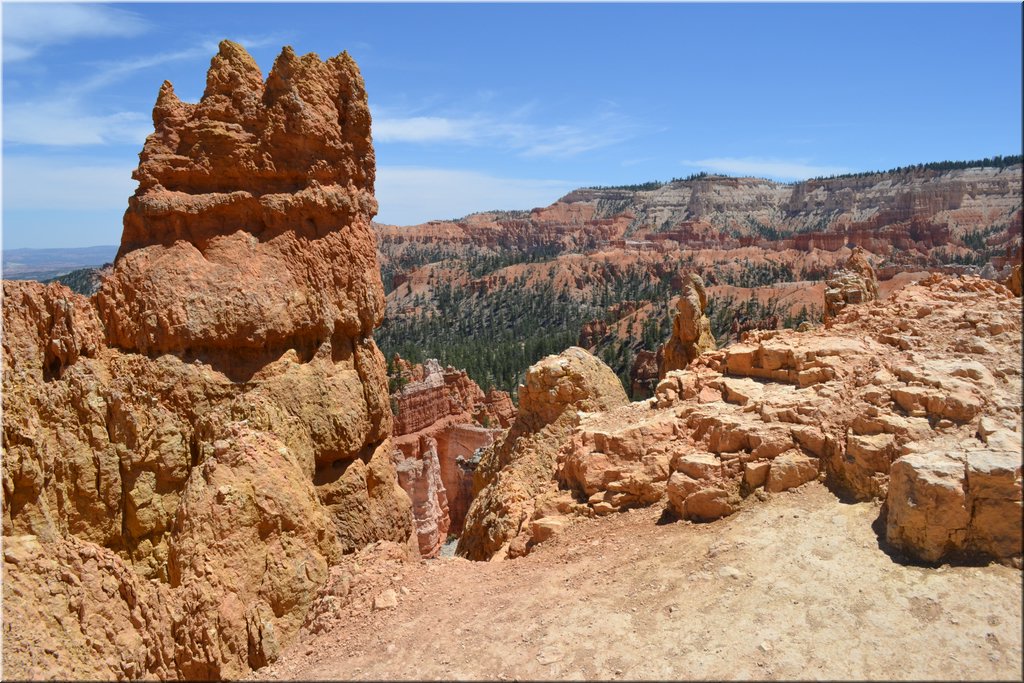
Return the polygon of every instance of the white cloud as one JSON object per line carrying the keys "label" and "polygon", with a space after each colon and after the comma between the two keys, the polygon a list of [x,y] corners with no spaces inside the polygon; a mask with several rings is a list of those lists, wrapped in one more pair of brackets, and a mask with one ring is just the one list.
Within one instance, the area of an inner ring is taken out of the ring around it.
{"label": "white cloud", "polygon": [[632,166],[643,164],[655,161],[655,157],[643,157],[639,158],[626,159],[620,162],[623,167],[627,167]]}
{"label": "white cloud", "polygon": [[695,160],[682,160],[683,165],[699,169],[733,175],[765,177],[783,180],[802,180],[814,177],[848,173],[849,169],[838,166],[827,166],[810,164],[806,159],[794,160],[770,159],[752,157],[721,157]]}
{"label": "white cloud", "polygon": [[152,129],[151,117],[137,112],[119,112],[103,115],[86,113],[74,97],[37,102],[22,102],[6,105],[4,114],[3,137],[5,142],[12,143],[64,147],[71,146],[128,143],[140,146]]}
{"label": "white cloud", "polygon": [[148,30],[148,24],[135,13],[108,6],[46,3],[5,3],[3,10],[3,55],[5,63],[28,59],[47,46],[84,38],[119,37],[131,37]]}
{"label": "white cloud", "polygon": [[[117,62],[101,63],[93,76],[69,88],[69,92],[80,93],[92,91],[122,79],[138,71],[167,64],[167,62],[193,60],[208,60],[219,52],[219,40],[210,38],[202,41],[191,47],[175,51],[130,58]],[[248,50],[282,42],[280,38],[272,36],[257,36],[255,37],[237,37],[232,39]]]}
{"label": "white cloud", "polygon": [[374,120],[372,128],[375,141],[387,143],[394,142],[411,142],[415,143],[455,141],[472,142],[478,138],[478,123],[471,120],[463,120],[435,117],[382,118]]}
{"label": "white cloud", "polygon": [[68,88],[69,92],[80,94],[96,90],[122,79],[132,73],[171,62],[192,59],[208,58],[217,53],[218,49],[216,42],[207,41],[201,44],[176,52],[156,54],[128,59],[118,62],[101,64],[92,76]]}
{"label": "white cloud", "polygon": [[409,226],[430,220],[458,218],[474,212],[501,209],[530,209],[549,205],[561,196],[584,183],[561,180],[503,178],[473,171],[404,166],[384,166],[377,169],[376,195],[379,203],[378,222]]}
{"label": "white cloud", "polygon": [[574,124],[546,125],[517,121],[525,115],[529,108],[511,111],[506,119],[484,114],[475,114],[463,117],[425,116],[402,117],[374,108],[373,136],[376,143],[407,143],[422,144],[455,143],[479,146],[491,146],[515,151],[525,157],[563,158],[611,145],[626,140],[637,128],[620,116],[606,114],[589,121]]}
{"label": "white cloud", "polygon": [[559,126],[546,130],[538,130],[536,137],[523,151],[523,155],[527,157],[567,157],[608,146],[626,139],[621,132],[613,129],[597,130],[588,130],[573,126]]}
{"label": "white cloud", "polygon": [[5,155],[3,162],[3,204],[5,209],[20,210],[107,210],[122,212],[127,206],[128,197],[134,193],[138,183],[130,177],[134,167],[130,164],[117,164],[83,163],[76,159]]}

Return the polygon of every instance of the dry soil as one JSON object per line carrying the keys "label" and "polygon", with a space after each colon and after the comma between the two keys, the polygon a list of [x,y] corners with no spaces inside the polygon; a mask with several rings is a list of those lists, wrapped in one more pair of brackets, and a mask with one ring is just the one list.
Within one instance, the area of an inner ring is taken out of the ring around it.
{"label": "dry soil", "polygon": [[880,511],[877,503],[843,504],[816,482],[747,506],[735,516],[712,523],[663,522],[660,509],[650,508],[593,520],[582,520],[523,559],[477,564],[458,558],[398,563],[376,569],[386,580],[370,590],[395,589],[399,599],[396,608],[374,610],[366,600],[356,600],[330,631],[300,637],[277,663],[253,674],[253,678],[304,679],[969,679],[1022,679],[1021,571],[1002,566],[916,567],[886,552],[873,528]]}

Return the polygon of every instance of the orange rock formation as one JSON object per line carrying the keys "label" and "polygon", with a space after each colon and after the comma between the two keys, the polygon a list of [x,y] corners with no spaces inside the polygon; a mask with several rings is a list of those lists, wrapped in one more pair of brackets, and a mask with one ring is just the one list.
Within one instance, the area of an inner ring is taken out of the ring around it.
{"label": "orange rock formation", "polygon": [[659,369],[659,377],[664,377],[667,372],[684,368],[702,353],[715,349],[715,340],[712,334],[709,320],[705,314],[707,306],[707,297],[702,279],[698,275],[690,274],[687,279],[682,292],[677,301],[671,336],[660,350]]}
{"label": "orange rock formation", "polygon": [[492,455],[492,482],[474,503],[471,518],[487,521],[465,545],[470,557],[485,558],[495,551],[483,539],[515,539],[508,549],[524,552],[572,522],[574,515],[597,515],[659,503],[678,518],[707,521],[729,515],[750,502],[820,478],[842,498],[884,500],[885,540],[895,549],[926,562],[986,558],[1021,566],[1021,306],[1006,288],[989,280],[934,275],[895,292],[891,298],[844,306],[827,329],[748,332],[740,343],[703,355],[685,369],[669,372],[650,400],[573,415],[556,435],[533,432],[526,443],[506,439],[503,460]]}
{"label": "orange rock formation", "polygon": [[1014,295],[1020,297],[1024,288],[1022,285],[1022,254],[1024,254],[1022,247],[1018,247],[1012,261],[1010,276],[1007,278],[1006,285]]}
{"label": "orange rock formation", "polygon": [[825,300],[825,321],[830,320],[848,304],[858,304],[877,299],[879,294],[878,279],[862,248],[856,247],[842,269],[835,273],[826,281]]}
{"label": "orange rock formation", "polygon": [[384,302],[370,222],[376,210],[369,110],[359,70],[346,53],[325,61],[284,48],[265,82],[250,55],[226,40],[212,61],[201,102],[185,105],[164,82],[154,109],[154,132],[146,142],[135,174],[140,186],[128,204],[120,253],[100,292],[90,301],[58,285],[4,282],[4,556],[5,664],[8,676],[209,678],[238,677],[273,660],[302,623],[308,605],[341,556],[380,538],[407,544],[412,534],[411,507],[392,466],[386,364],[371,335],[383,316]]}
{"label": "orange rock formation", "polygon": [[529,521],[543,517],[546,510],[560,508],[564,511],[571,508],[571,500],[559,495],[552,479],[558,447],[579,419],[577,411],[600,411],[626,404],[628,400],[618,378],[605,364],[583,349],[571,347],[561,354],[549,356],[532,366],[519,390],[520,411],[508,432],[484,452],[474,477],[474,489],[477,493],[468,512],[463,533],[459,540],[457,553],[470,559],[483,560],[518,556],[526,553],[526,544],[534,536]]}

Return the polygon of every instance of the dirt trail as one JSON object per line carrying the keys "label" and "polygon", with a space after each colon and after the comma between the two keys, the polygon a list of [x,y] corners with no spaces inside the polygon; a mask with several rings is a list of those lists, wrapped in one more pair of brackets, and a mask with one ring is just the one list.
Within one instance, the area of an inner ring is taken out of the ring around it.
{"label": "dirt trail", "polygon": [[375,611],[358,600],[337,627],[317,635],[302,635],[274,666],[253,673],[254,678],[331,679],[1021,679],[1021,572],[1004,566],[924,568],[899,563],[882,550],[871,526],[879,514],[877,504],[842,504],[817,482],[753,504],[728,519],[702,525],[680,522],[657,525],[661,509],[651,508],[579,523],[522,559],[497,563],[473,563],[460,559],[395,563],[378,568],[400,597],[396,608]]}

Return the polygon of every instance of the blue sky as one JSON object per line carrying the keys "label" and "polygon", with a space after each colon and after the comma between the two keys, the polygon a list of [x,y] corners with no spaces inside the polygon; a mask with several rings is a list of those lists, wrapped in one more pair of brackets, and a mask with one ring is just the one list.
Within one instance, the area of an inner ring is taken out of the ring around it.
{"label": "blue sky", "polygon": [[3,2],[3,244],[5,248],[117,244],[139,148],[152,127],[150,113],[161,81],[171,79],[180,97],[193,102],[202,95],[207,65],[222,37],[244,43],[266,74],[283,45],[326,58],[348,49],[363,70],[371,102],[378,169],[379,221],[402,224],[457,217],[481,209],[542,207],[575,187],[665,180],[702,170],[785,180],[948,159],[968,159],[1021,152],[1021,4],[419,4],[23,4]]}

